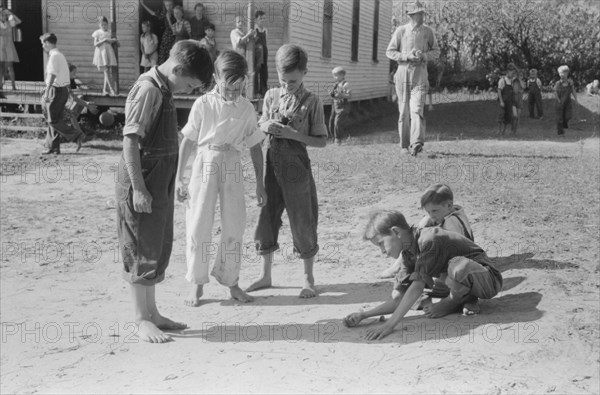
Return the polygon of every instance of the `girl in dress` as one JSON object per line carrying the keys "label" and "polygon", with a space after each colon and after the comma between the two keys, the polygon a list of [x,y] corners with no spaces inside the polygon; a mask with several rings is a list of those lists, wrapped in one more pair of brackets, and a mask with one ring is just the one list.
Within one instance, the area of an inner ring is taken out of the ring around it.
{"label": "girl in dress", "polygon": [[158,39],[156,35],[152,33],[151,21],[146,20],[142,22],[142,34],[140,37],[140,46],[142,53],[141,61],[140,66],[144,67],[144,72],[146,72],[152,67],[157,66],[158,54]]}
{"label": "girl in dress", "polygon": [[10,10],[0,7],[0,93],[3,87],[5,70],[8,69],[12,84],[12,89],[16,91],[15,77],[13,65],[14,62],[19,62],[19,58],[13,41],[13,28],[22,22],[15,14],[13,14]]}
{"label": "girl in dress", "polygon": [[173,25],[173,33],[175,36],[175,43],[182,40],[191,39],[191,26],[189,22],[184,17],[184,12],[182,7],[178,5],[174,7],[173,13],[175,18],[175,22]]}
{"label": "girl in dress", "polygon": [[[98,20],[100,29],[96,30],[92,35],[94,39],[95,53],[94,52],[93,64],[104,73],[103,95],[108,95],[110,91],[110,95],[115,96],[116,94],[113,86],[111,71],[111,66],[117,66],[117,60],[112,45],[114,43],[118,43],[117,39],[111,37],[111,33],[108,28],[108,21],[106,17],[101,16]],[[109,90],[107,92],[107,85]]]}

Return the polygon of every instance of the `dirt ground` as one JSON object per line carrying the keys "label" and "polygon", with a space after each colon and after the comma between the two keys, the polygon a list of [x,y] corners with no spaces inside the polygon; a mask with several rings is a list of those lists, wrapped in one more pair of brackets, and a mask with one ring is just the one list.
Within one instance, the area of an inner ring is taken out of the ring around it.
{"label": "dirt ground", "polygon": [[[76,155],[74,145],[65,143],[62,156],[42,158],[40,141],[1,138],[0,211],[2,244],[0,305],[1,333],[1,393],[494,393],[600,393],[599,295],[600,144],[596,101],[579,111],[564,139],[554,136],[551,110],[544,121],[524,119],[518,136],[494,137],[495,102],[439,104],[428,116],[428,140],[423,155],[416,158],[401,156],[395,140],[395,113],[359,125],[343,145],[310,150],[320,203],[319,236],[321,248],[314,270],[320,297],[307,300],[298,299],[302,276],[302,262],[293,257],[289,226],[285,218],[281,237],[282,249],[275,255],[274,288],[255,292],[256,302],[242,305],[229,299],[228,290],[214,281],[207,285],[201,307],[186,307],[184,206],[176,204],[174,249],[166,280],[156,288],[159,307],[166,316],[188,323],[189,329],[171,334],[175,341],[158,345],[137,341],[128,286],[121,278],[114,209],[114,167],[121,155],[119,142],[90,142]],[[470,218],[477,243],[487,250],[504,277],[504,288],[494,299],[481,302],[482,313],[472,318],[455,314],[441,319],[428,319],[412,310],[391,335],[380,341],[365,341],[366,328],[379,323],[374,318],[351,330],[341,325],[341,319],[349,313],[374,306],[390,297],[391,283],[376,276],[391,263],[377,248],[360,238],[370,210],[381,208],[399,209],[414,223],[423,215],[418,203],[420,194],[430,183],[448,182]],[[247,153],[244,160],[247,205],[246,250],[239,283],[243,288],[258,276],[261,267],[252,242],[258,213],[253,192],[252,169]]]}

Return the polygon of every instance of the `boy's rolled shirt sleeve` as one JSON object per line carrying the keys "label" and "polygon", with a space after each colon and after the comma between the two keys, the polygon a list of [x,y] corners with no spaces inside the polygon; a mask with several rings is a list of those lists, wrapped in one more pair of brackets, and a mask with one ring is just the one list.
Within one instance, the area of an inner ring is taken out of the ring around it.
{"label": "boy's rolled shirt sleeve", "polygon": [[133,87],[126,102],[126,115],[125,124],[123,130],[123,136],[136,134],[144,138],[148,127],[156,117],[160,109],[162,102],[162,93],[150,83],[142,82]]}
{"label": "boy's rolled shirt sleeve", "polygon": [[246,147],[250,148],[262,142],[265,138],[265,134],[258,126],[255,113],[254,108],[251,104],[249,104],[248,115],[244,132],[244,143]]}
{"label": "boy's rolled shirt sleeve", "polygon": [[194,103],[192,107],[186,124],[181,131],[184,137],[192,141],[196,142],[198,141],[202,120],[202,105],[201,98],[198,98]]}
{"label": "boy's rolled shirt sleeve", "polygon": [[433,287],[434,282],[433,277],[439,277],[440,273],[436,266],[441,257],[437,250],[436,245],[433,241],[428,241],[427,243],[421,246],[421,250],[418,256],[415,266],[415,271],[410,276],[409,280],[414,281],[418,280],[424,282],[429,288]]}
{"label": "boy's rolled shirt sleeve", "polygon": [[265,124],[268,120],[269,122],[269,115],[271,111],[271,107],[273,102],[273,97],[275,90],[276,89],[272,89],[268,91],[267,92],[263,101],[263,105],[261,117],[259,118],[258,123],[259,127],[263,130],[263,124]]}
{"label": "boy's rolled shirt sleeve", "polygon": [[327,137],[328,135],[327,129],[325,124],[325,120],[323,106],[321,100],[315,96],[310,113],[309,124],[309,136],[318,137]]}

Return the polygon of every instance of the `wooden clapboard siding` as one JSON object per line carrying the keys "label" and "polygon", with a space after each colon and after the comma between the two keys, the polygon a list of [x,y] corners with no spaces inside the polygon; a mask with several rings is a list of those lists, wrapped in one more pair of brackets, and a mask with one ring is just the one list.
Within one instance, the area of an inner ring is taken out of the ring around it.
{"label": "wooden clapboard siding", "polygon": [[318,94],[326,104],[331,102],[328,92],[332,85],[331,71],[333,67],[342,66],[347,70],[347,79],[351,85],[353,93],[352,101],[382,97],[387,95],[389,63],[385,55],[385,49],[389,41],[389,34],[391,27],[391,19],[392,5],[391,0],[380,0],[378,62],[372,62],[373,21],[374,17],[374,2],[370,0],[361,0],[360,6],[358,62],[351,61],[352,0],[334,0],[334,7],[332,41],[332,55],[330,59],[321,57],[323,23],[322,20],[324,0],[319,0],[306,4],[297,18],[289,20],[289,42],[299,44],[307,50],[309,58],[309,72],[305,79],[307,88]]}
{"label": "wooden clapboard siding", "polygon": [[[75,64],[78,68],[78,78],[88,86],[102,88],[103,80],[103,73],[96,68],[92,63],[94,51],[92,33],[98,29],[97,16],[104,15],[110,20],[110,0],[94,0],[94,2],[81,2],[66,0],[44,0],[42,4],[45,21],[45,31],[55,33],[58,38],[58,47],[70,63]],[[120,46],[118,50],[119,72],[119,79],[121,92],[126,92],[128,88],[137,78],[139,74],[139,16],[137,3],[121,1],[117,0],[117,36],[120,42]]]}

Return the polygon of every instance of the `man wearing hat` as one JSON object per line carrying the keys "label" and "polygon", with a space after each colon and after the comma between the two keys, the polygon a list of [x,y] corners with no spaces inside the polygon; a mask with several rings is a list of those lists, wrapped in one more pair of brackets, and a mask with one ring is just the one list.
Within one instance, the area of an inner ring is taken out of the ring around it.
{"label": "man wearing hat", "polygon": [[425,139],[425,126],[424,109],[426,97],[429,87],[427,67],[427,62],[436,60],[439,56],[439,51],[434,32],[430,27],[423,24],[425,9],[421,2],[417,1],[408,5],[406,12],[411,18],[410,22],[397,28],[393,34],[386,52],[388,58],[399,63],[394,79],[398,99],[399,113],[398,127],[402,152],[415,156],[422,151]]}

